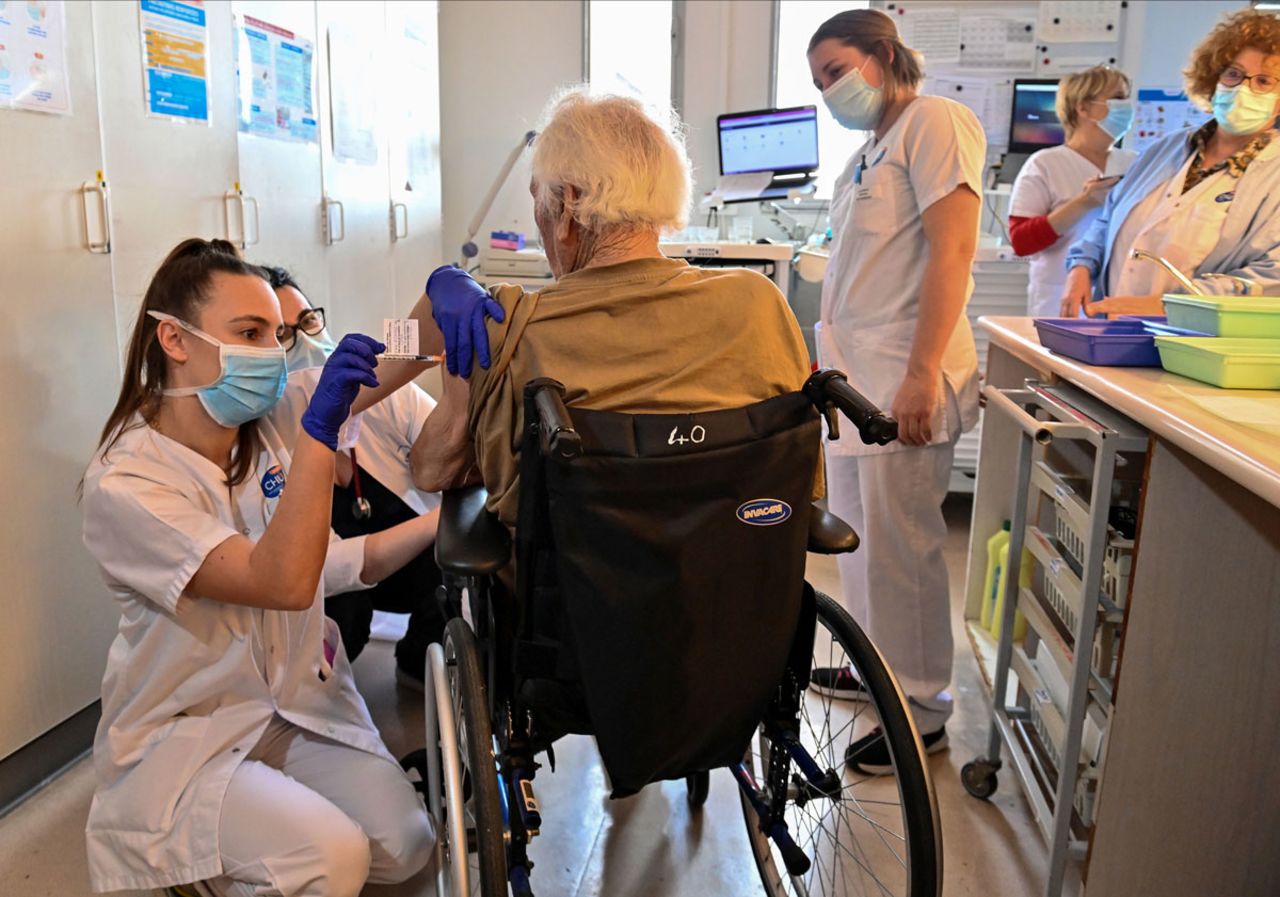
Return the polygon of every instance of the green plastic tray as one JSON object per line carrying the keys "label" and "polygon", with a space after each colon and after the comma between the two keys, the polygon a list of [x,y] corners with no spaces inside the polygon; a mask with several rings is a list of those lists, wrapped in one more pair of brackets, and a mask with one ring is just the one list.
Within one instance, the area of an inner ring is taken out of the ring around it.
{"label": "green plastic tray", "polygon": [[1180,294],[1167,294],[1162,298],[1169,325],[1222,337],[1259,338],[1280,338],[1280,297],[1258,296],[1251,297],[1233,296],[1196,296]]}
{"label": "green plastic tray", "polygon": [[1280,389],[1280,340],[1269,339],[1164,337],[1156,336],[1155,341],[1164,370],[1220,387],[1235,389]]}

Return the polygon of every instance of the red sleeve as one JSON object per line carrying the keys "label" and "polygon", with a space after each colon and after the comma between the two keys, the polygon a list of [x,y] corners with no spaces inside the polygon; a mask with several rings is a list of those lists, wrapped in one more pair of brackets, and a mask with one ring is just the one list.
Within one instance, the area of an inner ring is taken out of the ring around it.
{"label": "red sleeve", "polygon": [[1032,217],[1010,216],[1009,221],[1010,240],[1016,255],[1023,257],[1037,253],[1051,246],[1060,238],[1048,221],[1046,215]]}

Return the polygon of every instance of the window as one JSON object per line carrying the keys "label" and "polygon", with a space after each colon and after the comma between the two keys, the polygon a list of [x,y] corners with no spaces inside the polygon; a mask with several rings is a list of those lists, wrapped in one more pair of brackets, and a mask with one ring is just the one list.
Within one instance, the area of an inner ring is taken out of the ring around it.
{"label": "window", "polygon": [[670,106],[672,96],[672,3],[649,0],[588,0],[587,9],[589,20],[588,49],[588,79],[594,92],[631,95],[660,108]]}
{"label": "window", "polygon": [[809,40],[820,25],[836,13],[855,8],[864,8],[870,5],[864,0],[780,0],[778,13],[777,62],[775,73],[775,106],[782,107],[814,104],[818,106],[820,170],[816,183],[816,198],[829,199],[836,179],[854,150],[867,138],[865,132],[852,132],[838,125],[824,106],[819,91],[814,87],[806,56]]}

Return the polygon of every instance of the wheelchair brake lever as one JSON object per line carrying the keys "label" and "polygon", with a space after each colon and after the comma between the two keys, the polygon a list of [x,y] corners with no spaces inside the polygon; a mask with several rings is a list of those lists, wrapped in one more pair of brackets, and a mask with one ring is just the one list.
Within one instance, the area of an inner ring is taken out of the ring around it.
{"label": "wheelchair brake lever", "polygon": [[828,437],[829,441],[838,441],[840,437],[839,428],[839,421],[840,413],[833,402],[825,402],[823,408],[822,413],[827,425]]}

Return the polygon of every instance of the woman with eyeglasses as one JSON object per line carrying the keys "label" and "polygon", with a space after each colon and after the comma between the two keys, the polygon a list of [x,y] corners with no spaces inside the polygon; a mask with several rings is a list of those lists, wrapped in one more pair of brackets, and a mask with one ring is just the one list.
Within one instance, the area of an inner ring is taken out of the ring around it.
{"label": "woman with eyeglasses", "polygon": [[[438,520],[440,495],[415,488],[409,464],[410,450],[437,403],[423,390],[411,381],[352,418],[339,438],[331,518],[332,529],[343,539],[375,533],[424,517]],[[354,662],[370,638],[374,610],[409,615],[407,632],[395,648],[397,682],[422,691],[427,647],[442,638],[444,622],[435,599],[435,590],[441,581],[431,542],[406,565],[371,588],[325,596],[325,614],[338,624],[348,659]],[[301,434],[299,421],[315,391],[325,365],[337,345],[327,329],[323,308],[312,307],[301,287],[284,267],[263,267],[279,301],[285,327],[280,341],[286,354],[288,382],[282,399],[272,413],[272,421],[289,445]],[[387,380],[383,366],[379,368],[380,380]]]}
{"label": "woman with eyeglasses", "polygon": [[1069,246],[1086,232],[1121,173],[1133,160],[1135,154],[1114,146],[1129,130],[1135,117],[1130,80],[1123,72],[1104,64],[1064,76],[1056,89],[1055,110],[1067,137],[1063,144],[1034,152],[1019,171],[1011,192],[1009,220],[1010,241],[1017,256],[1029,258],[1028,315],[1057,317],[1066,277],[1064,263]]}
{"label": "woman with eyeglasses", "polygon": [[1187,94],[1214,116],[1202,127],[1168,135],[1146,149],[1112,191],[1092,227],[1067,252],[1068,275],[1060,313],[1074,317],[1082,307],[1087,315],[1162,314],[1162,294],[1186,291],[1160,264],[1132,256],[1135,249],[1163,258],[1187,276],[1206,294],[1244,292],[1250,280],[1264,294],[1280,294],[1280,233],[1275,224],[1280,208],[1280,141],[1275,139],[1280,103],[1280,16],[1251,9],[1227,15],[1195,50],[1184,73]]}
{"label": "woman with eyeglasses", "polygon": [[355,897],[367,882],[400,883],[424,867],[433,855],[434,827],[412,784],[387,750],[358,691],[336,628],[323,616],[324,595],[369,586],[393,574],[435,538],[432,519],[359,538],[336,539],[329,526],[338,435],[362,389],[375,387],[380,343],[359,334],[346,335],[329,355],[300,419],[300,434],[287,445],[273,419],[287,378],[281,307],[264,274],[223,240],[188,239],[171,251],[147,288],[130,340],[121,390],[83,481],[83,538],[122,614],[107,657],[94,757],[97,786],[85,829],[91,884],[96,892],[189,886],[202,897],[261,894]]}

